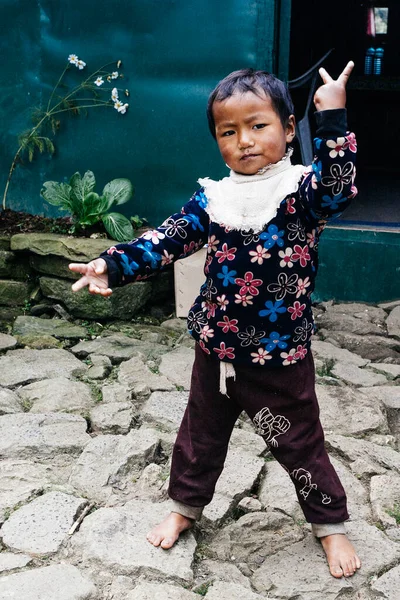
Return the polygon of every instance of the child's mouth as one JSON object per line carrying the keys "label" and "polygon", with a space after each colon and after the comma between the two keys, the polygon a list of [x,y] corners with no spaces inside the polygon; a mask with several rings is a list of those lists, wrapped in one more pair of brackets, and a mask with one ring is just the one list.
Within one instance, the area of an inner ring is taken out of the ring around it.
{"label": "child's mouth", "polygon": [[247,155],[243,155],[240,160],[246,161],[249,160],[256,158],[258,158],[259,155],[255,154],[245,154]]}

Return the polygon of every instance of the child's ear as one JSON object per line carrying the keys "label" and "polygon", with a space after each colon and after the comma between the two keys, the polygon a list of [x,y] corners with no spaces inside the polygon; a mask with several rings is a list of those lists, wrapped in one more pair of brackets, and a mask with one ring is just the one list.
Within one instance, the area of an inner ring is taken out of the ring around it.
{"label": "child's ear", "polygon": [[290,144],[293,140],[295,136],[295,125],[296,127],[295,118],[293,114],[289,116],[285,130],[286,134],[286,142]]}

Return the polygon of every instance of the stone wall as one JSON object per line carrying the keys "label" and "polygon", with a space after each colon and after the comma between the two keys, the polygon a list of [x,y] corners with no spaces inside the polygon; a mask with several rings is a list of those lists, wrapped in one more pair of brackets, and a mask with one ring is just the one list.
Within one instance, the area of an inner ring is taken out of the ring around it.
{"label": "stone wall", "polygon": [[10,320],[17,316],[25,313],[39,315],[46,313],[55,306],[74,317],[97,320],[102,319],[116,319],[129,320],[139,310],[148,304],[164,305],[174,301],[173,269],[158,274],[149,280],[138,282],[115,290],[110,298],[91,296],[85,289],[74,294],[71,289],[72,282],[79,277],[68,270],[69,262],[87,262],[93,259],[115,242],[105,239],[75,238],[61,235],[44,233],[30,233],[11,236],[0,236],[0,320]]}

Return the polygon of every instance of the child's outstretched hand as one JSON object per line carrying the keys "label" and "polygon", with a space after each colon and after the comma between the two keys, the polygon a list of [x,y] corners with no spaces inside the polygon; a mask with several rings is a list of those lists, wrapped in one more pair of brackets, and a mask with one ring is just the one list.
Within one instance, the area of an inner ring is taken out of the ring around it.
{"label": "child's outstretched hand", "polygon": [[72,290],[75,292],[87,286],[90,294],[98,294],[106,297],[111,295],[112,291],[108,286],[107,262],[102,258],[98,258],[88,263],[73,263],[69,264],[69,269],[74,272],[79,273],[83,276],[72,285]]}
{"label": "child's outstretched hand", "polygon": [[317,111],[328,110],[332,109],[345,108],[346,104],[346,84],[354,66],[354,62],[350,60],[336,81],[332,79],[332,78],[324,68],[319,68],[319,73],[324,83],[324,84],[317,89],[314,96],[314,103]]}

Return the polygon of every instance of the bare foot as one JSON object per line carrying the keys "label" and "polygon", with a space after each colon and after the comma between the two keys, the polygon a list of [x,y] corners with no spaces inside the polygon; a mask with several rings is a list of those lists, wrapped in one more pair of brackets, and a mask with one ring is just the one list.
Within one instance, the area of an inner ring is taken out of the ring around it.
{"label": "bare foot", "polygon": [[146,536],[148,541],[155,546],[160,546],[165,549],[171,548],[178,539],[180,534],[184,531],[192,528],[194,524],[194,520],[186,517],[178,513],[171,512],[162,522],[151,530]]}
{"label": "bare foot", "polygon": [[353,546],[348,539],[346,535],[342,534],[333,534],[320,538],[321,543],[325,552],[331,575],[337,578],[341,578],[342,576],[349,577],[353,575],[361,566],[361,562],[355,551]]}

